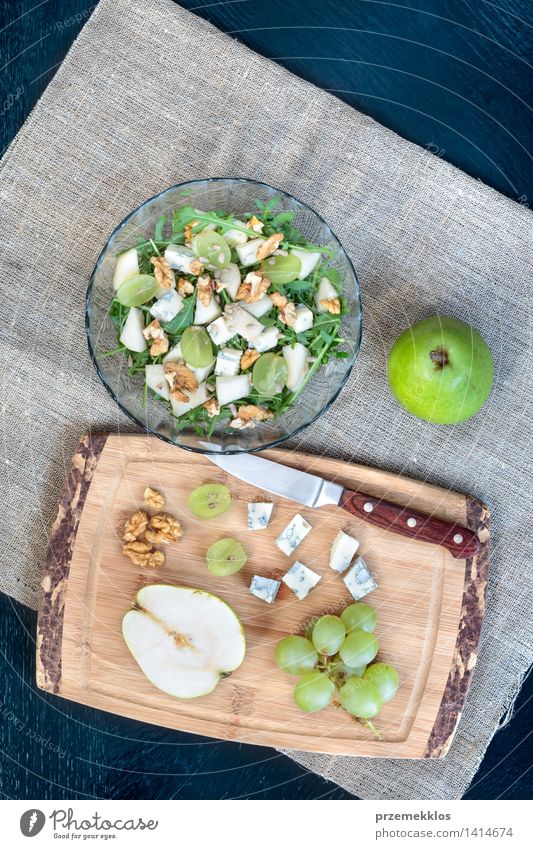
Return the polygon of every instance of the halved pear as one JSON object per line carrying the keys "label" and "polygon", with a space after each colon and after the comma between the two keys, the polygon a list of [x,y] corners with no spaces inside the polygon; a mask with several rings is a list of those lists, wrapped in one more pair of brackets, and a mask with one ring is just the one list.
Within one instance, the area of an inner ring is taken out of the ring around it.
{"label": "halved pear", "polygon": [[221,599],[203,590],[162,584],[144,586],[135,596],[132,609],[125,614],[122,625],[123,636],[130,651],[141,669],[154,686],[174,697],[188,699],[206,695],[214,690],[222,676],[237,669],[244,660],[246,646],[244,630],[239,619],[231,607]]}

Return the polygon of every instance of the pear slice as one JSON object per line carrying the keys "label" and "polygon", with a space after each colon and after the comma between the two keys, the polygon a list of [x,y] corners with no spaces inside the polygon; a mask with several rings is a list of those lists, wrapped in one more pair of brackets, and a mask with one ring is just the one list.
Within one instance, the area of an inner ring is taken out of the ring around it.
{"label": "pear slice", "polygon": [[139,267],[138,256],[136,248],[132,248],[119,255],[116,263],[113,280],[113,288],[116,292],[123,281],[131,277],[139,274]]}
{"label": "pear slice", "polygon": [[135,596],[133,606],[123,617],[122,631],[126,644],[141,669],[154,686],[172,696],[184,699],[190,699],[209,694],[214,690],[222,676],[236,670],[244,660],[246,644],[243,626],[232,608],[221,599],[203,590],[160,584],[144,586]]}

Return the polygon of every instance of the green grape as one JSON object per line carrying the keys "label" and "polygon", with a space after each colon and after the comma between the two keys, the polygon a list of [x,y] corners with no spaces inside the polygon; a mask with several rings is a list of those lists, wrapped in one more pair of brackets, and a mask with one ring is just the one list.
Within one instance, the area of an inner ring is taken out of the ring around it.
{"label": "green grape", "polygon": [[376,626],[377,620],[377,616],[373,607],[366,603],[362,602],[358,602],[350,605],[341,613],[341,618],[345,625],[348,635],[355,627],[367,632],[373,632]]}
{"label": "green grape", "polygon": [[193,326],[189,326],[184,331],[180,339],[180,346],[182,355],[186,363],[194,368],[203,368],[211,364],[214,358],[212,344],[210,339],[206,331],[203,327]]}
{"label": "green grape", "polygon": [[339,689],[339,697],[341,705],[351,714],[360,718],[369,719],[377,715],[381,709],[383,703],[378,688],[370,682],[357,677],[353,677],[348,679],[344,685]]}
{"label": "green grape", "polygon": [[318,656],[311,642],[303,637],[299,636],[287,636],[278,643],[275,652],[276,664],[290,674],[297,675],[301,675],[313,669],[318,660]]}
{"label": "green grape", "polygon": [[316,649],[320,654],[328,656],[335,655],[343,644],[345,640],[346,630],[342,621],[339,617],[331,615],[325,615],[318,619],[313,629],[312,636],[312,641]]}
{"label": "green grape", "polygon": [[189,496],[188,503],[191,512],[200,519],[208,519],[215,518],[223,514],[229,507],[231,503],[231,495],[229,490],[224,484],[208,483],[197,487]]}
{"label": "green grape", "polygon": [[371,662],[375,657],[379,648],[379,643],[375,635],[356,628],[347,636],[339,650],[340,657],[345,664],[351,667],[357,667]]}
{"label": "green grape", "polygon": [[253,386],[260,395],[265,396],[272,396],[281,392],[285,385],[288,375],[287,366],[283,357],[272,353],[267,353],[260,356],[253,366],[252,378]]}
{"label": "green grape", "polygon": [[226,267],[229,263],[231,258],[231,251],[229,246],[223,237],[219,234],[211,230],[206,230],[193,236],[191,243],[192,250],[198,258],[206,264],[212,265],[218,268]]}
{"label": "green grape", "polygon": [[364,674],[364,680],[372,683],[378,690],[383,702],[389,702],[395,695],[399,686],[399,677],[397,671],[390,665],[383,663],[376,663],[369,666]]}
{"label": "green grape", "polygon": [[332,702],[336,689],[332,681],[323,673],[313,671],[304,675],[297,684],[294,691],[294,699],[297,706],[302,710],[306,712],[316,712],[326,707]]}
{"label": "green grape", "polygon": [[116,293],[115,297],[123,306],[132,307],[138,307],[148,302],[154,298],[159,289],[159,285],[154,276],[145,274],[143,275],[135,275],[124,280],[119,287]]}
{"label": "green grape", "polygon": [[216,542],[209,547],[206,553],[207,566],[210,572],[218,576],[227,576],[232,575],[244,567],[247,560],[247,555],[245,550],[241,543],[234,539],[230,538],[225,538]]}
{"label": "green grape", "polygon": [[281,285],[289,283],[297,279],[301,269],[301,261],[296,255],[289,254],[287,255],[279,255],[267,257],[261,264],[261,269],[274,285]]}
{"label": "green grape", "polygon": [[366,669],[366,664],[356,667],[351,667],[344,663],[341,658],[339,654],[336,654],[333,660],[335,665],[334,667],[334,671],[346,675],[359,677],[363,677],[364,673]]}

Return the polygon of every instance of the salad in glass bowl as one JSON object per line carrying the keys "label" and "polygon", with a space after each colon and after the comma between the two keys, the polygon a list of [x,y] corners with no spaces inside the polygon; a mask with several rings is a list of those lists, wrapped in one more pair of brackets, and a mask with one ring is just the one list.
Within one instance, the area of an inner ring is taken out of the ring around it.
{"label": "salad in glass bowl", "polygon": [[[106,361],[119,358],[140,397],[136,410],[159,405],[161,422],[154,432],[192,448],[190,436],[217,441],[222,450],[248,450],[274,443],[296,431],[282,426],[281,436],[273,436],[314,382],[331,362],[351,367],[360,339],[346,339],[344,321],[356,306],[356,327],[360,333],[360,301],[346,296],[346,280],[338,266],[338,254],[331,242],[317,243],[296,225],[297,208],[287,208],[283,195],[268,187],[268,196],[259,191],[249,207],[198,206],[196,198],[179,193],[154,222],[150,233],[132,233],[131,244],[123,238],[109,270],[107,314],[116,334],[113,345],[94,354],[92,323],[94,273],[88,295],[88,329],[91,350],[102,378]],[[130,406],[112,388],[113,394],[131,415]],[[263,430],[256,447],[249,432]]]}

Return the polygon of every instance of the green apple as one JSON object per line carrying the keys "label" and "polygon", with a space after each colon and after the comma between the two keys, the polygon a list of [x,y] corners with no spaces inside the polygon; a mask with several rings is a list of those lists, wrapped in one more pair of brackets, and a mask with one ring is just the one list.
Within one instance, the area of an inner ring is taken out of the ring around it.
{"label": "green apple", "polygon": [[143,672],[154,686],[174,697],[188,699],[206,695],[214,690],[222,677],[238,668],[245,658],[245,637],[242,625],[232,608],[221,599],[203,590],[160,584],[144,586],[136,594],[133,605],[123,618],[122,631],[127,646]]}
{"label": "green apple", "polygon": [[479,333],[467,324],[456,319],[436,316],[418,322],[405,331],[396,341],[391,350],[388,360],[388,378],[391,389],[401,405],[416,416],[429,422],[443,424],[454,424],[470,418],[481,408],[490,393],[493,380],[493,363],[490,350]]}

